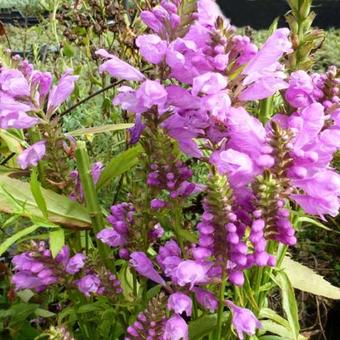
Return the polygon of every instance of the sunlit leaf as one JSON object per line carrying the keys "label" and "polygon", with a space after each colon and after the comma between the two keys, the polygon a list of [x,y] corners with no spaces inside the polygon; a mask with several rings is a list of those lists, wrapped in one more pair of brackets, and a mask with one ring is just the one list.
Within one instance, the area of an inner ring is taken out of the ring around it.
{"label": "sunlit leaf", "polygon": [[289,279],[287,275],[284,271],[280,271],[275,278],[281,290],[282,300],[282,304],[283,308],[288,320],[289,325],[295,337],[298,338],[300,329],[299,322],[298,309],[296,300],[294,290]]}
{"label": "sunlit leaf", "polygon": [[[69,199],[68,197],[58,194],[50,190],[41,189],[42,196],[45,198],[48,214],[48,220],[56,224],[71,228],[78,228],[85,229],[91,227],[91,219],[86,209],[78,203]],[[7,213],[17,213],[19,207],[25,207],[21,216],[42,218],[43,216],[32,194],[29,183],[3,176],[0,175],[0,211]]]}
{"label": "sunlit leaf", "polygon": [[124,124],[114,124],[104,125],[96,127],[84,128],[73,131],[67,133],[69,134],[76,137],[76,136],[80,136],[88,134],[92,134],[103,133],[107,132],[114,131],[122,130],[130,128],[134,126],[134,124],[126,123]]}
{"label": "sunlit leaf", "polygon": [[131,148],[126,151],[121,153],[110,161],[110,163],[106,166],[101,175],[97,183],[97,189],[101,189],[101,188],[109,183],[113,178],[118,176],[124,173],[130,169],[138,163],[138,157],[143,151],[142,145],[138,145]]}
{"label": "sunlit leaf", "polygon": [[285,257],[281,266],[284,270],[288,276],[294,288],[310,293],[332,299],[340,299],[340,288],[334,286],[323,278],[322,276],[316,273],[311,269],[293,260],[288,257]]}

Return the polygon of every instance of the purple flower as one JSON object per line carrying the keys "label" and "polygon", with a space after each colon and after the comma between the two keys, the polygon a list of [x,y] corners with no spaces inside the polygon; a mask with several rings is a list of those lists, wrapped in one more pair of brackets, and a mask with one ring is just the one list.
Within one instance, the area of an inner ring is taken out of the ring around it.
{"label": "purple flower", "polygon": [[19,70],[11,69],[2,69],[0,75],[0,89],[7,94],[15,98],[22,97],[30,97],[31,93],[30,92],[30,88],[27,80],[23,74]]}
{"label": "purple flower", "polygon": [[73,91],[75,87],[75,83],[79,77],[79,76],[72,75],[73,70],[69,69],[62,76],[58,81],[57,85],[53,86],[49,94],[48,102],[47,107],[47,113],[51,114],[70,96]]}
{"label": "purple flower", "polygon": [[209,291],[199,288],[194,288],[193,290],[195,294],[195,297],[198,303],[211,312],[213,312],[217,310],[218,306],[218,301],[214,294],[213,294]]}
{"label": "purple flower", "polygon": [[12,277],[11,281],[15,286],[15,290],[19,291],[17,290],[31,289],[36,291],[39,292],[43,291],[46,287],[44,286],[39,278],[28,271],[21,271],[17,273],[15,273]]}
{"label": "purple flower", "polygon": [[50,89],[52,82],[52,77],[51,73],[47,72],[33,71],[31,83],[32,86],[36,86],[38,90],[40,97],[44,98],[48,93]]}
{"label": "purple flower", "polygon": [[133,268],[141,275],[149,279],[162,285],[165,285],[165,282],[155,269],[151,261],[146,255],[145,253],[141,252],[133,252],[130,256],[130,263]]}
{"label": "purple flower", "polygon": [[314,86],[312,78],[304,71],[300,70],[294,72],[290,75],[289,82],[289,86],[285,93],[285,97],[289,104],[297,108],[303,108],[311,104],[313,100],[313,96]]}
{"label": "purple flower", "polygon": [[227,304],[230,309],[232,313],[232,323],[237,333],[240,340],[244,339],[243,332],[250,336],[255,335],[257,328],[262,328],[262,326],[253,313],[249,309],[239,307],[231,302],[230,300],[227,300]]}
{"label": "purple flower", "polygon": [[158,81],[148,80],[144,81],[136,92],[136,97],[138,101],[139,106],[143,108],[143,113],[154,106],[156,106],[161,110],[163,109],[166,103],[167,99],[167,92],[165,89]]}
{"label": "purple flower", "polygon": [[29,147],[24,151],[17,157],[17,160],[19,164],[22,169],[26,169],[31,166],[37,166],[38,163],[43,157],[45,155],[46,149],[45,141],[40,141],[36,143]]}
{"label": "purple flower", "polygon": [[290,33],[289,29],[285,28],[280,28],[275,31],[267,40],[263,46],[254,57],[247,65],[242,73],[247,75],[252,74],[256,72],[260,72],[260,73],[276,64],[278,60],[282,57],[284,53],[288,53],[292,51],[291,49],[292,45],[288,38]]}
{"label": "purple flower", "polygon": [[112,247],[114,247],[123,246],[126,242],[127,241],[124,234],[118,232],[112,228],[105,228],[98,233],[97,233],[96,237],[104,243]]}
{"label": "purple flower", "polygon": [[101,289],[101,281],[97,275],[93,274],[88,274],[83,277],[75,282],[80,292],[82,292],[84,295],[89,296],[92,294],[96,294],[100,293]]}
{"label": "purple flower", "polygon": [[0,114],[0,128],[5,129],[13,128],[16,129],[27,129],[32,127],[38,123],[40,119],[27,115],[25,112],[21,111],[11,111],[3,110]]}
{"label": "purple flower", "polygon": [[[216,2],[212,0],[201,0],[197,2],[197,4],[198,20],[201,25],[209,26],[210,27],[214,27],[217,19],[219,17],[224,18],[223,14],[220,9]],[[226,28],[228,26],[228,22],[227,19],[224,19]]]}
{"label": "purple flower", "polygon": [[173,310],[176,314],[181,314],[185,312],[187,316],[191,316],[192,310],[192,299],[185,294],[180,292],[178,292],[170,295],[168,302],[167,307],[169,310]]}
{"label": "purple flower", "polygon": [[278,61],[285,53],[289,53],[291,50],[291,44],[288,38],[290,31],[286,28],[282,28],[275,31],[268,39],[264,45],[249,62],[242,72],[246,77],[243,82],[243,85],[247,86],[242,92],[239,97],[242,101],[263,99],[273,95],[276,91],[287,88],[288,84],[283,80],[285,76],[281,69],[282,68]]}
{"label": "purple flower", "polygon": [[165,325],[163,337],[164,340],[188,340],[188,326],[186,322],[178,315],[174,315],[168,320],[167,321]]}
{"label": "purple flower", "polygon": [[152,11],[142,11],[140,15],[141,18],[144,23],[150,28],[157,33],[159,33],[161,32],[163,28],[163,24],[162,23],[155,15]]}
{"label": "purple flower", "polygon": [[86,258],[84,254],[78,253],[69,259],[68,263],[66,265],[65,270],[70,274],[75,274],[79,272],[81,268],[83,268],[85,264],[85,260]]}
{"label": "purple flower", "polygon": [[207,72],[193,79],[192,92],[193,95],[195,96],[201,93],[202,94],[214,94],[226,88],[228,82],[227,78],[219,73],[211,72]]}
{"label": "purple flower", "polygon": [[173,275],[178,285],[183,286],[189,284],[191,289],[197,284],[204,283],[207,279],[207,273],[210,265],[201,263],[191,260],[186,260],[179,263]]}
{"label": "purple flower", "polygon": [[129,129],[130,137],[130,142],[129,140],[130,145],[134,145],[134,144],[138,143],[139,139],[145,128],[145,124],[143,124],[141,114],[136,114],[135,125],[131,128]]}
{"label": "purple flower", "polygon": [[167,42],[161,39],[158,35],[152,34],[144,35],[139,36],[136,40],[136,44],[142,56],[149,62],[153,64],[160,64],[165,58],[167,47]]}
{"label": "purple flower", "polygon": [[99,68],[99,73],[108,72],[111,76],[119,79],[141,81],[145,79],[144,75],[139,71],[127,63],[123,61],[117,57],[109,53],[103,49],[99,49],[101,50],[96,51],[96,55],[98,55],[108,60],[103,63]]}
{"label": "purple flower", "polygon": [[246,154],[229,148],[225,151],[221,151],[213,153],[210,160],[211,163],[216,165],[216,166],[220,174],[227,174],[230,181],[230,184],[234,187],[238,187],[243,186],[251,182],[257,173],[254,168],[255,166],[251,158]]}
{"label": "purple flower", "polygon": [[153,199],[150,204],[152,209],[162,209],[166,207],[167,203],[163,200],[157,199]]}

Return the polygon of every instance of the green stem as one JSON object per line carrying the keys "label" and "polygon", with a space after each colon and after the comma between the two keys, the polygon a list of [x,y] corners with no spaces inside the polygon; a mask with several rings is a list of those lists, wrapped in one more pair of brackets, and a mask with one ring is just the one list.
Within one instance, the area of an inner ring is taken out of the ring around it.
{"label": "green stem", "polygon": [[[77,141],[76,157],[77,165],[82,186],[83,189],[86,206],[89,213],[94,231],[96,234],[100,231],[105,228],[105,224],[102,213],[101,208],[98,201],[97,194],[93,180],[90,167],[90,162],[86,147],[86,143],[82,141]],[[110,249],[99,241],[98,240],[97,245],[101,259],[106,266],[115,272],[115,268],[111,259],[110,261]]]}
{"label": "green stem", "polygon": [[216,340],[220,340],[221,339],[222,331],[223,320],[224,304],[224,296],[226,284],[226,272],[224,267],[223,266],[222,273],[222,278],[219,296],[219,304],[217,320]]}
{"label": "green stem", "polygon": [[260,101],[260,107],[259,116],[259,120],[264,124],[269,120],[272,114],[273,98],[274,97],[270,97]]}
{"label": "green stem", "polygon": [[[44,160],[40,160],[38,163],[37,167],[38,171],[38,176],[41,184],[44,186],[46,185],[46,178],[45,173],[46,163]],[[29,134],[33,143],[35,143],[42,140],[42,138],[41,134],[39,130],[33,128],[29,130]]]}
{"label": "green stem", "polygon": [[182,210],[178,203],[177,202],[174,211],[175,218],[174,225],[174,232],[179,245],[182,252],[183,255],[184,253],[184,245],[183,240],[180,234],[181,224],[182,223],[181,218],[182,214]]}

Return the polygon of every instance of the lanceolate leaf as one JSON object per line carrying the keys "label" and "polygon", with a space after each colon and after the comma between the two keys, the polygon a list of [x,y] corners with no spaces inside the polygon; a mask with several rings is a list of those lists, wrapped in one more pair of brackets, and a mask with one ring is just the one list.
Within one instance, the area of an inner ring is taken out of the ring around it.
{"label": "lanceolate leaf", "polygon": [[60,250],[61,250],[65,243],[65,237],[64,230],[61,228],[56,229],[58,230],[54,230],[50,232],[49,237],[50,249],[53,257],[56,257]]}
{"label": "lanceolate leaf", "polygon": [[42,194],[41,190],[41,186],[38,180],[37,172],[36,168],[32,170],[30,183],[31,189],[32,194],[38,206],[42,213],[46,219],[48,217],[48,213],[45,200]]}
{"label": "lanceolate leaf", "polygon": [[116,124],[104,125],[96,127],[85,128],[76,130],[68,133],[71,135],[74,136],[81,136],[85,134],[94,134],[107,132],[114,131],[122,130],[130,128],[134,126],[135,125],[131,123],[126,123],[122,124]]}
{"label": "lanceolate leaf", "polygon": [[[49,221],[70,228],[77,228],[86,229],[91,227],[91,220],[89,215],[85,208],[78,203],[69,199],[68,197],[61,195],[49,190],[41,189],[41,193],[46,202]],[[18,213],[18,206],[23,207],[19,212],[22,216],[31,217],[29,216],[43,217],[42,213],[37,204],[31,192],[30,184],[19,180],[10,178],[6,176],[0,176],[0,211],[7,213]],[[10,197],[6,193],[10,193]]]}
{"label": "lanceolate leaf", "polygon": [[33,225],[31,226],[19,231],[5,240],[0,246],[0,256],[10,247],[21,238],[32,233],[37,230],[40,226],[38,225]]}
{"label": "lanceolate leaf", "polygon": [[126,151],[121,153],[116,157],[106,166],[101,175],[97,183],[97,190],[108,184],[113,178],[118,176],[124,173],[137,164],[138,160],[138,156],[144,151],[141,145],[138,145],[132,148],[131,148]]}
{"label": "lanceolate leaf", "polygon": [[320,275],[316,273],[311,269],[289,258],[290,257],[285,257],[281,266],[284,270],[288,276],[294,288],[310,293],[332,299],[340,299],[340,288],[333,286]]}
{"label": "lanceolate leaf", "polygon": [[192,340],[197,340],[201,339],[206,335],[216,328],[217,322],[217,314],[212,314],[210,315],[206,315],[192,322],[190,322],[189,327],[189,338]]}
{"label": "lanceolate leaf", "polygon": [[300,329],[299,322],[298,309],[296,300],[294,290],[292,286],[286,273],[282,271],[276,275],[276,280],[278,284],[281,289],[282,301],[282,305],[288,320],[291,329],[296,339],[298,339]]}

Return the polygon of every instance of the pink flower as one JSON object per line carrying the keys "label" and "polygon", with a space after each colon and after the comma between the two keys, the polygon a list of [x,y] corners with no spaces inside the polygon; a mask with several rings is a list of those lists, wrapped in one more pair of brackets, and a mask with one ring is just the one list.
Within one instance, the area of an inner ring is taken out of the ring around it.
{"label": "pink flower", "polygon": [[19,164],[22,169],[26,169],[31,166],[37,166],[38,162],[42,159],[45,154],[46,150],[45,141],[40,141],[36,143],[29,147],[24,151],[17,157],[17,160]]}
{"label": "pink flower", "polygon": [[184,320],[178,315],[174,315],[167,321],[165,325],[163,339],[166,340],[188,340],[188,326]]}
{"label": "pink flower", "polygon": [[49,97],[47,107],[47,112],[50,114],[54,112],[61,104],[65,102],[68,97],[70,96],[73,91],[75,86],[75,81],[80,77],[78,76],[72,75],[72,70],[68,69],[62,76],[59,80],[57,84],[58,85],[53,86],[49,94]]}
{"label": "pink flower", "polygon": [[16,129],[25,129],[30,128],[37,124],[39,121],[39,119],[28,115],[24,112],[22,111],[13,111],[3,110],[0,114],[0,128],[5,129],[13,128]]}
{"label": "pink flower", "polygon": [[133,67],[129,64],[123,61],[114,55],[110,54],[103,49],[99,49],[96,54],[108,60],[103,63],[99,68],[99,73],[108,72],[111,76],[119,79],[128,80],[141,81],[145,79],[144,75],[139,71]]}
{"label": "pink flower", "polygon": [[200,263],[192,260],[186,260],[181,262],[180,262],[173,274],[179,286],[184,286],[189,284],[191,290],[195,284],[204,283],[207,279],[207,273],[210,265]]}
{"label": "pink flower", "polygon": [[143,35],[139,36],[136,40],[136,44],[138,47],[140,52],[144,59],[153,64],[160,64],[165,58],[167,47],[167,42],[163,40],[157,35],[153,34]]}
{"label": "pink flower", "polygon": [[227,300],[227,304],[230,309],[232,313],[232,324],[235,329],[240,340],[244,339],[243,332],[250,336],[255,335],[257,328],[261,328],[262,326],[253,313],[249,310],[245,308],[242,308],[236,305],[229,300]]}
{"label": "pink flower", "polygon": [[214,94],[226,88],[228,82],[226,77],[222,75],[219,73],[212,72],[208,72],[196,77],[193,79],[192,94],[195,96],[199,94],[199,93],[206,94]]}
{"label": "pink flower", "polygon": [[30,88],[27,80],[23,74],[19,70],[13,69],[2,69],[0,76],[0,89],[7,94],[13,97],[30,97]]}
{"label": "pink flower", "polygon": [[194,291],[197,302],[203,306],[205,308],[211,312],[213,312],[217,310],[218,306],[218,301],[214,294],[209,291],[199,288],[194,288],[193,291]]}
{"label": "pink flower", "polygon": [[278,60],[282,57],[284,53],[288,53],[292,51],[291,48],[292,45],[288,38],[290,33],[289,29],[285,28],[280,28],[275,31],[267,40],[263,46],[254,57],[247,65],[243,71],[243,74],[249,75],[258,72],[260,73],[276,64]]}
{"label": "pink flower", "polygon": [[150,259],[142,252],[133,252],[130,256],[130,263],[133,268],[141,275],[149,279],[162,285],[165,285],[165,282],[155,269]]}
{"label": "pink flower", "polygon": [[167,306],[168,309],[173,311],[178,314],[183,314],[181,313],[185,312],[187,316],[191,316],[192,310],[192,299],[185,294],[180,292],[178,292],[170,295]]}

